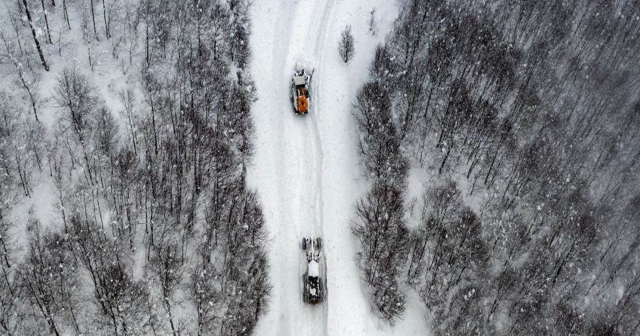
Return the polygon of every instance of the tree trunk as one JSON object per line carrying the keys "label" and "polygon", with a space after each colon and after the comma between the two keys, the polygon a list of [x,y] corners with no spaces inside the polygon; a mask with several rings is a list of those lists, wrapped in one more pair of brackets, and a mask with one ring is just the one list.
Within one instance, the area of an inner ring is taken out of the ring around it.
{"label": "tree trunk", "polygon": [[21,69],[19,69],[19,73],[21,81],[23,85],[29,96],[34,113],[35,118],[37,122],[40,122],[38,116],[37,110],[35,97],[33,93],[27,84],[27,82],[25,81],[23,73]]}
{"label": "tree trunk", "polygon": [[66,2],[66,0],[63,0],[63,15],[66,22],[69,30],[71,29],[70,24],[68,12]]}
{"label": "tree trunk", "polygon": [[108,39],[112,36],[110,36],[109,22],[107,18],[106,8],[105,1],[107,0],[103,0],[103,14],[105,26],[105,33]]}
{"label": "tree trunk", "polygon": [[443,169],[450,154],[451,150],[451,145],[448,145],[446,153],[442,161],[438,171],[438,174],[441,175]]}
{"label": "tree trunk", "polygon": [[44,0],[41,0],[41,3],[44,17],[45,21],[45,27],[46,25],[48,43],[51,44],[52,44],[52,42],[50,30],[48,22],[48,17],[46,11]]}
{"label": "tree trunk", "polygon": [[150,7],[149,1],[146,2],[145,11],[145,52],[146,68],[148,69],[150,66],[149,39],[149,12],[150,10],[149,5]]}
{"label": "tree trunk", "polygon": [[28,7],[27,0],[22,0],[26,16],[29,23],[36,47],[40,57],[42,66],[44,67],[45,71],[49,71],[49,67],[45,59],[38,39],[36,33],[32,20],[30,12]]}
{"label": "tree trunk", "polygon": [[95,17],[93,0],[89,0],[90,4],[90,6],[92,18],[93,27],[94,33],[96,40],[99,40],[96,27]]}

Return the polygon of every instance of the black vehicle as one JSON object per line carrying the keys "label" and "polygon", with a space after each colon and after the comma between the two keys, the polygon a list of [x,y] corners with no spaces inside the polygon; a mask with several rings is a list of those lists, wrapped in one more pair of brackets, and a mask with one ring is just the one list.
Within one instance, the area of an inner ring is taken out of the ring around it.
{"label": "black vehicle", "polygon": [[302,248],[306,251],[307,263],[308,261],[307,270],[303,276],[303,300],[305,303],[316,304],[322,302],[324,298],[324,286],[323,279],[320,273],[321,269],[319,262],[320,258],[321,238],[317,238],[313,240],[310,238],[303,238],[302,243]]}

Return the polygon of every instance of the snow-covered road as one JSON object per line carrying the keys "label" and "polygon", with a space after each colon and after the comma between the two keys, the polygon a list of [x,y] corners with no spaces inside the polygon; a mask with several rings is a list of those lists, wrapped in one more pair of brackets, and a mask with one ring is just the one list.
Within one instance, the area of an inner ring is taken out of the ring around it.
{"label": "snow-covered road", "polygon": [[[356,133],[350,113],[355,92],[367,78],[367,68],[372,59],[376,45],[388,32],[397,12],[394,1],[382,0],[256,0],[251,9],[252,29],[251,45],[253,54],[251,72],[258,90],[258,99],[253,108],[257,139],[253,166],[249,173],[249,184],[259,192],[264,209],[269,238],[268,249],[273,287],[268,314],[261,319],[255,334],[260,336],[271,335],[407,335],[424,334],[424,323],[418,323],[420,312],[393,329],[380,325],[371,313],[355,262],[355,243],[349,228],[356,201],[366,187],[358,162]],[[327,300],[316,307],[302,302],[302,276],[306,266],[300,244],[302,237],[323,236],[323,253],[327,286]],[[293,113],[288,90],[295,67],[299,62],[315,68],[311,89],[311,108],[308,116],[299,116]],[[347,24],[352,25],[356,46],[355,58],[349,65],[343,64],[337,52],[337,43],[341,32]],[[369,33],[368,22],[372,8],[376,8],[380,30],[376,37]]]}

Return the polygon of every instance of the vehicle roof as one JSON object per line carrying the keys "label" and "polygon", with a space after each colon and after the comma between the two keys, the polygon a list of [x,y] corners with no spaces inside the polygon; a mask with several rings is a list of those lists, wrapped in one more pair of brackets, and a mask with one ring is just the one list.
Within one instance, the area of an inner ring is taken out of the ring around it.
{"label": "vehicle roof", "polygon": [[306,77],[304,76],[296,76],[292,79],[294,80],[294,85],[298,86],[301,85],[306,85]]}
{"label": "vehicle roof", "polygon": [[315,260],[311,260],[308,265],[308,275],[311,277],[319,277],[319,265],[317,261]]}

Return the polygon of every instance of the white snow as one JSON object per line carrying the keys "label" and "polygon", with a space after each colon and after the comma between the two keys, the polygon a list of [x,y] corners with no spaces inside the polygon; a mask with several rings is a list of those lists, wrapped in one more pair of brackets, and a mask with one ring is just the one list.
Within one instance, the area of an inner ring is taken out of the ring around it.
{"label": "white snow", "polygon": [[[391,328],[372,314],[365,287],[355,261],[357,247],[350,230],[357,199],[366,191],[367,184],[362,174],[357,151],[357,139],[350,109],[356,92],[368,77],[368,67],[374,55],[375,47],[389,31],[398,11],[396,2],[381,0],[366,1],[308,0],[289,1],[255,0],[252,9],[252,34],[251,41],[253,56],[251,71],[258,90],[258,99],[253,109],[257,135],[254,164],[249,173],[249,182],[260,194],[269,234],[268,248],[273,289],[268,313],[260,321],[254,335],[412,335],[428,333],[425,311],[414,293],[410,293],[406,317]],[[302,237],[323,237],[323,258],[319,264],[326,279],[326,300],[317,306],[307,305],[302,302],[302,277],[307,266],[301,243]],[[312,95],[309,115],[304,116],[294,115],[287,91],[299,60],[312,65],[315,70],[310,89]],[[337,49],[340,33],[347,24],[351,24],[356,43],[355,57],[348,65],[341,61]],[[369,32],[368,21],[373,7],[380,20],[379,33],[374,37]]]}

